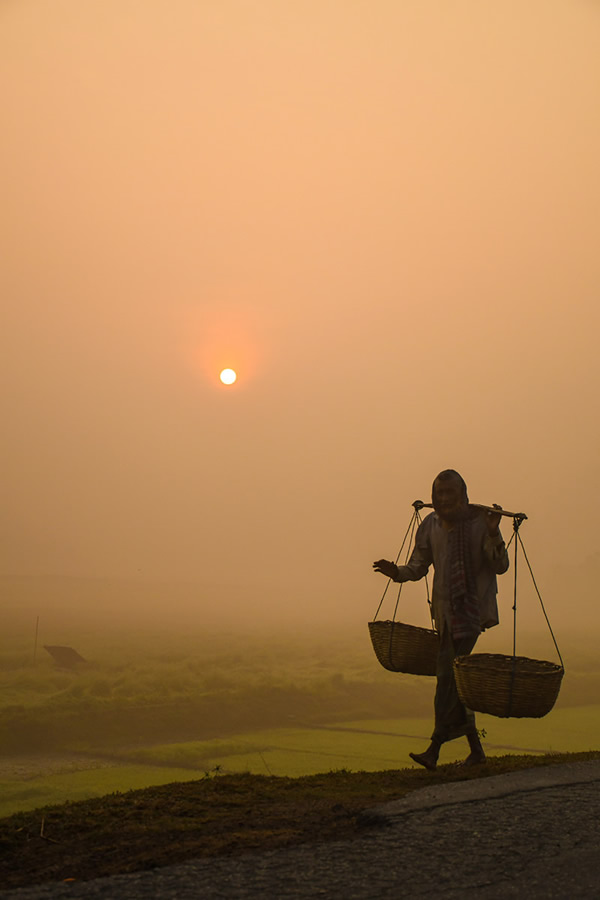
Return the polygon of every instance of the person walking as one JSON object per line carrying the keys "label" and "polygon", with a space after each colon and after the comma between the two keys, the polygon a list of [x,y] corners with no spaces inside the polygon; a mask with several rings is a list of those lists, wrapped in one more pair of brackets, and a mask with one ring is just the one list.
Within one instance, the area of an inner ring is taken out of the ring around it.
{"label": "person walking", "polygon": [[497,576],[508,571],[509,562],[505,544],[499,529],[500,513],[487,512],[469,504],[466,482],[456,470],[446,469],[438,474],[432,485],[432,503],[434,511],[424,518],[416,532],[414,549],[406,565],[400,566],[382,558],[373,563],[374,570],[399,583],[421,580],[433,564],[432,610],[435,626],[440,638],[436,674],[436,689],[434,703],[435,724],[429,747],[423,753],[409,753],[411,759],[430,770],[436,769],[441,745],[462,736],[467,736],[470,752],[462,765],[471,766],[485,763],[486,759],[477,728],[474,713],[461,703],[455,683],[453,667],[454,658],[472,651],[481,632],[498,624],[497,589]]}

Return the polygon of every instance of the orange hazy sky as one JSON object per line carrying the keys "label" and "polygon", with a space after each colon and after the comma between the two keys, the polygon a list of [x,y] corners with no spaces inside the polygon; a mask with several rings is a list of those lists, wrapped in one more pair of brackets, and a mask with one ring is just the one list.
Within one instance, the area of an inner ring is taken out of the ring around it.
{"label": "orange hazy sky", "polygon": [[[600,6],[591,0],[214,0],[4,0],[0,9],[0,141],[3,440],[3,574],[68,575],[236,584],[241,608],[244,586],[263,586],[266,605],[307,604],[307,609],[371,609],[380,586],[370,569],[373,558],[396,555],[415,498],[429,499],[432,477],[446,466],[462,471],[473,500],[528,512],[524,539],[541,580],[557,562],[600,571],[595,508],[599,491],[599,416]],[[238,383],[225,388],[217,378],[225,365],[238,370]]]}

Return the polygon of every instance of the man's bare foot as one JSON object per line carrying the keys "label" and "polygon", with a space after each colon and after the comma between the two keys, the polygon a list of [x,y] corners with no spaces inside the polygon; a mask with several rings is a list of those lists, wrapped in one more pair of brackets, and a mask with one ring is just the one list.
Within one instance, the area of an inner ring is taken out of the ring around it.
{"label": "man's bare foot", "polygon": [[436,768],[437,762],[437,755],[429,750],[428,750],[420,754],[411,752],[409,755],[413,760],[427,769],[433,772]]}
{"label": "man's bare foot", "polygon": [[460,764],[464,767],[471,767],[486,764],[487,760],[485,754],[482,750],[480,751],[471,752],[470,755]]}

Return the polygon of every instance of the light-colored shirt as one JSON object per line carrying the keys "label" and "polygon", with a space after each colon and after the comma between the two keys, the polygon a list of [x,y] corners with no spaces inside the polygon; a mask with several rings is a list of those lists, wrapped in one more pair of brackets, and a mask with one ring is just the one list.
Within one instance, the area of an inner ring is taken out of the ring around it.
{"label": "light-colored shirt", "polygon": [[[433,512],[423,520],[416,532],[414,549],[406,565],[398,567],[398,575],[394,580],[399,582],[416,581],[425,576],[433,563],[434,569],[432,592],[432,611],[437,630],[441,633],[450,622],[449,593],[449,563],[448,540],[449,531],[444,526],[437,513]],[[494,537],[490,537],[485,519],[485,511],[471,521],[471,553],[480,611],[480,623],[482,631],[499,623],[497,600],[497,575],[506,572],[510,564],[504,541],[500,533]]]}

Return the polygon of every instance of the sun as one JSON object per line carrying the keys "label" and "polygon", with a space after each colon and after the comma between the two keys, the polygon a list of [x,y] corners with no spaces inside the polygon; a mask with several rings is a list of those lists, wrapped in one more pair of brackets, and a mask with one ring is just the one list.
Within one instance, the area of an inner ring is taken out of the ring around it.
{"label": "sun", "polygon": [[219,377],[222,383],[226,385],[230,385],[234,383],[237,379],[237,375],[235,371],[231,368],[227,368],[222,370]]}

